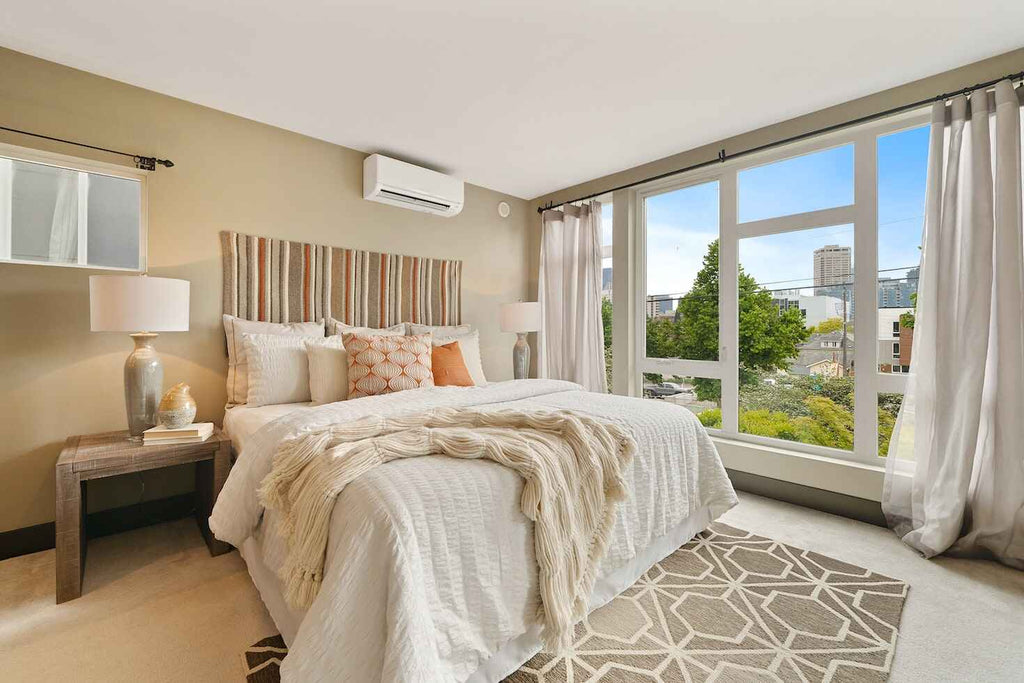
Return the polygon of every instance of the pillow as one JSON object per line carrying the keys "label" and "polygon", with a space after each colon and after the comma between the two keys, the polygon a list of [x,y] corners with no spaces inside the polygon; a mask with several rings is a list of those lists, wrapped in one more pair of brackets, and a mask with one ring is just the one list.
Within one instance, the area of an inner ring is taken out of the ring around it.
{"label": "pillow", "polygon": [[474,382],[464,362],[459,342],[455,341],[447,344],[432,347],[432,373],[435,386],[474,386]]}
{"label": "pillow", "polygon": [[443,346],[458,340],[464,363],[475,385],[479,386],[488,384],[483,370],[479,346],[479,331],[475,330],[469,333],[445,336],[438,335],[432,337],[433,346]]}
{"label": "pillow", "polygon": [[349,325],[343,322],[333,318],[328,318],[326,322],[326,330],[328,336],[341,335],[345,333],[351,333],[363,335],[392,336],[407,335],[406,323],[399,323],[386,328],[376,328],[356,326]]}
{"label": "pillow", "polygon": [[463,324],[451,326],[432,326],[413,323],[408,323],[409,329],[408,333],[413,335],[430,333],[436,336],[450,336],[467,334],[473,331],[473,327],[468,324]]}
{"label": "pillow", "polygon": [[347,333],[342,336],[348,357],[349,399],[395,392],[410,389],[433,386],[431,359],[431,335],[399,336],[363,336]]}
{"label": "pillow", "polygon": [[248,371],[246,355],[242,337],[243,334],[290,335],[324,337],[324,322],[288,323],[273,323],[248,320],[225,314],[223,320],[228,351],[227,398],[229,405],[245,403],[247,399]]}
{"label": "pillow", "polygon": [[248,387],[247,404],[253,407],[267,405],[309,402],[311,398],[308,365],[305,342],[317,338],[292,335],[254,334],[244,333],[243,338],[248,365]]}
{"label": "pillow", "polygon": [[309,340],[305,342],[308,362],[310,394],[312,401],[317,404],[322,404],[345,400],[348,395],[348,357],[341,336],[331,336],[324,339]]}

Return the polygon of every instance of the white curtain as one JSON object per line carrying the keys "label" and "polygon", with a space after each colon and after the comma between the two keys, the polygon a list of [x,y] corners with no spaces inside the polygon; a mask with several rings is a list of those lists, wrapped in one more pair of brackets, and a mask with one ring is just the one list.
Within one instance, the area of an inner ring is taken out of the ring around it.
{"label": "white curtain", "polygon": [[539,299],[542,307],[543,329],[538,336],[540,376],[577,382],[590,391],[607,392],[607,383],[604,362],[604,347],[601,302],[602,251],[601,246],[601,203],[591,202],[578,206],[567,205],[558,210],[551,210],[543,212],[539,283]]}
{"label": "white curtain", "polygon": [[912,353],[912,370],[888,454],[883,507],[890,525],[904,541],[928,557],[944,552],[991,557],[1024,569],[1024,235],[1022,231],[1021,103],[1009,80],[997,84],[994,94],[981,91],[933,106],[921,268]]}
{"label": "white curtain", "polygon": [[49,243],[49,262],[78,262],[78,172],[62,169],[57,171],[57,192]]}

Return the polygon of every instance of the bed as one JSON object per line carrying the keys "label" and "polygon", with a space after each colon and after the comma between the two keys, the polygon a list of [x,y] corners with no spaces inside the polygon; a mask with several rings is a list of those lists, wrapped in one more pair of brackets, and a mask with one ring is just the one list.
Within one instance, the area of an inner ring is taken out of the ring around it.
{"label": "bed", "polygon": [[[371,415],[397,415],[443,407],[528,411],[568,409],[618,423],[632,434],[639,449],[624,473],[629,496],[616,506],[614,528],[590,600],[590,609],[597,608],[634,583],[650,567],[683,544],[738,502],[709,435],[690,412],[671,404],[582,391],[580,385],[556,380],[519,380],[468,387],[432,387],[320,404],[253,401],[242,377],[234,323],[226,323],[229,401],[265,405],[229,407],[223,422],[238,455],[209,521],[214,535],[238,548],[261,596],[290,650],[280,670],[285,681],[497,681],[514,671],[540,649],[538,570],[534,552],[533,524],[521,511],[522,478],[514,471],[489,460],[467,460],[441,456],[395,460],[372,470],[347,485],[333,504],[320,591],[307,609],[292,608],[286,601],[278,574],[288,554],[275,511],[262,508],[257,493],[283,440]],[[376,253],[225,232],[222,236],[224,319],[251,321],[250,327],[291,327],[290,334],[311,326],[322,336],[324,321],[378,330],[407,323],[441,330],[462,327],[461,261]]]}
{"label": "bed", "polygon": [[612,539],[589,605],[594,610],[634,583],[649,567],[678,548],[736,503],[735,495],[708,434],[690,412],[671,404],[586,392],[576,384],[552,380],[518,380],[477,387],[436,387],[315,406],[304,404],[228,409],[224,425],[239,455],[210,520],[216,536],[238,547],[258,590],[291,651],[281,667],[284,680],[496,681],[511,673],[540,649],[539,630],[533,619],[539,601],[531,524],[518,508],[523,483],[516,473],[490,461],[427,457],[396,461],[375,469],[348,486],[337,500],[331,521],[323,587],[308,611],[293,610],[285,603],[277,574],[286,553],[272,512],[262,510],[255,489],[270,470],[275,449],[282,439],[322,426],[374,414],[391,415],[443,406],[489,409],[570,409],[620,423],[632,433],[640,450],[625,474],[631,496],[618,506]]}

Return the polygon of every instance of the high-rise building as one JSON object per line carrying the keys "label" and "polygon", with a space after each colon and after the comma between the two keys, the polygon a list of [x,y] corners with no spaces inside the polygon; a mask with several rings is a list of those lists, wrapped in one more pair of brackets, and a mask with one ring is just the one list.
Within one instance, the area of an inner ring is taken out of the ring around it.
{"label": "high-rise building", "polygon": [[674,314],[675,302],[671,297],[663,296],[648,296],[646,308],[647,317],[670,317]]}
{"label": "high-rise building", "polygon": [[826,245],[813,251],[813,266],[814,284],[816,288],[843,284],[852,282],[852,251],[850,247],[835,245]]}

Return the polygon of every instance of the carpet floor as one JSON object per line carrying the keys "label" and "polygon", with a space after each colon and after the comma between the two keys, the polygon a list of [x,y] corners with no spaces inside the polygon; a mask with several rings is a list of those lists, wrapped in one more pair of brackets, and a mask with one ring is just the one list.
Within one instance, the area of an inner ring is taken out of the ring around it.
{"label": "carpet floor", "polygon": [[[240,654],[258,640],[276,632],[237,552],[211,558],[193,520],[186,519],[90,541],[82,598],[60,605],[54,605],[54,554],[53,550],[0,561],[0,678],[4,681],[245,681],[246,665]],[[1019,681],[1024,666],[1024,573],[991,562],[945,558],[925,561],[900,543],[889,530],[740,492],[740,505],[724,516],[723,523],[899,579],[911,586],[900,623],[898,644],[889,681]]]}

